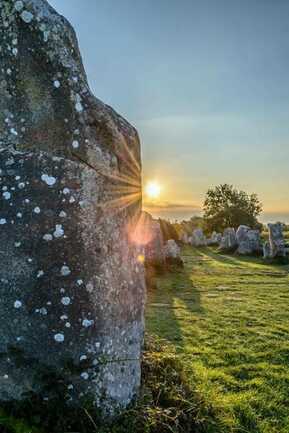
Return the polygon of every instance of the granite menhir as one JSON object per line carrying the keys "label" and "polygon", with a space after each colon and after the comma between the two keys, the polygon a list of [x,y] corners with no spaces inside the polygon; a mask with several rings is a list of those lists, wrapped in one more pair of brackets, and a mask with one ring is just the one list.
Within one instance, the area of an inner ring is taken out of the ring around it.
{"label": "granite menhir", "polygon": [[48,371],[60,378],[63,385],[63,399],[78,405],[89,399],[98,407],[109,413],[128,405],[137,393],[140,383],[140,361],[144,327],[144,290],[143,265],[137,261],[138,249],[131,237],[140,215],[141,205],[141,168],[139,139],[136,130],[112,109],[94,97],[89,89],[75,34],[70,24],[44,0],[0,0],[0,259],[0,401],[10,402],[22,400],[32,393],[46,400],[53,397],[54,389],[48,391]]}

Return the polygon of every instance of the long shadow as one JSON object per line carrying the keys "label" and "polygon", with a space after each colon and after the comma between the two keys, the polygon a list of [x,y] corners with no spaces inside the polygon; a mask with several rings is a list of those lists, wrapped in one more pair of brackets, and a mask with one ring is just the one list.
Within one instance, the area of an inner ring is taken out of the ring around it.
{"label": "long shadow", "polygon": [[262,264],[261,258],[256,256],[257,257],[245,256],[238,256],[226,254],[226,255],[221,253],[216,250],[215,251],[209,248],[206,247],[201,250],[204,254],[213,259],[219,262],[233,266],[238,266],[242,265],[244,266],[249,263],[250,264],[254,263],[255,264]]}
{"label": "long shadow", "polygon": [[[150,278],[147,311],[147,316],[149,323],[148,329],[160,338],[164,339],[173,344],[180,349],[184,347],[185,342],[181,325],[182,318],[181,315],[181,310],[185,310],[187,314],[192,313],[192,320],[196,321],[196,316],[204,315],[205,311],[201,304],[200,292],[193,282],[193,267],[194,261],[190,255],[188,262],[184,255],[184,268],[175,268],[162,275],[156,275]],[[202,256],[194,257],[197,261],[202,260]]]}
{"label": "long shadow", "polygon": [[[262,273],[262,270],[264,273],[268,272],[268,267],[276,274],[287,272],[289,272],[289,266],[286,264],[276,263],[268,264],[264,263],[260,256],[245,256],[229,255],[225,255],[217,251],[214,251],[209,248],[203,248],[202,251],[205,255],[221,263],[227,264],[235,267],[240,269],[246,267],[246,265],[260,265],[258,273]],[[251,266],[251,271],[258,268],[252,268]]]}

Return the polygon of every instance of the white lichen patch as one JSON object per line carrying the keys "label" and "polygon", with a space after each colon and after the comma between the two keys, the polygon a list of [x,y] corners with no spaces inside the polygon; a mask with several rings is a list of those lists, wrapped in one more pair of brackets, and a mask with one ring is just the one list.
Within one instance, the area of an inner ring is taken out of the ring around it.
{"label": "white lichen patch", "polygon": [[20,15],[23,21],[28,24],[32,21],[34,17],[32,13],[26,10],[25,10],[20,14],[22,15]]}
{"label": "white lichen patch", "polygon": [[18,309],[22,307],[22,302],[18,300],[17,299],[14,303],[14,308]]}
{"label": "white lichen patch", "polygon": [[23,1],[21,0],[17,0],[14,5],[15,10],[17,10],[19,12],[23,9],[24,5],[23,6]]}
{"label": "white lichen patch", "polygon": [[82,322],[82,326],[86,328],[90,327],[94,324],[94,320],[84,319]]}
{"label": "white lichen patch", "polygon": [[5,191],[2,195],[5,200],[10,200],[11,196],[11,193],[7,191]]}
{"label": "white lichen patch", "polygon": [[66,187],[66,188],[63,189],[63,194],[66,195],[70,194],[70,189]]}
{"label": "white lichen patch", "polygon": [[54,231],[53,235],[55,238],[59,238],[63,236],[64,235],[64,231],[62,225],[56,225],[55,231]]}
{"label": "white lichen patch", "polygon": [[82,102],[77,102],[75,105],[75,107],[76,111],[80,113],[81,112],[83,111],[83,107],[81,103]]}
{"label": "white lichen patch", "polygon": [[56,182],[56,178],[52,176],[46,175],[48,174],[44,174],[41,176],[41,180],[45,182],[48,186],[53,186]]}
{"label": "white lichen patch", "polygon": [[65,339],[64,334],[60,333],[54,335],[54,340],[59,343],[60,343],[64,342]]}
{"label": "white lichen patch", "polygon": [[64,265],[63,267],[62,265],[61,271],[61,275],[63,276],[67,276],[71,274],[71,272],[70,268],[66,265]]}
{"label": "white lichen patch", "polygon": [[70,305],[71,301],[72,300],[68,297],[64,297],[61,299],[61,303],[66,306]]}

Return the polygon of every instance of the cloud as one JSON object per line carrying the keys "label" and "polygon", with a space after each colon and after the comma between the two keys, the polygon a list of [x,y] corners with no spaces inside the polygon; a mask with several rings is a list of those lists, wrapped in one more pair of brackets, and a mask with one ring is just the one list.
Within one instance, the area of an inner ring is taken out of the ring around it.
{"label": "cloud", "polygon": [[175,202],[161,201],[163,202],[157,201],[159,202],[151,201],[144,201],[143,206],[148,209],[152,209],[171,210],[176,210],[178,209],[190,211],[200,212],[201,208],[194,203],[179,202]]}

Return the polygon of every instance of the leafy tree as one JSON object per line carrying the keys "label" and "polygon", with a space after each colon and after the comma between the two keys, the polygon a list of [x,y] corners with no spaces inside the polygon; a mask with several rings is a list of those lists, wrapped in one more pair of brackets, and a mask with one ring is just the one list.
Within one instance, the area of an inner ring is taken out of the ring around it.
{"label": "leafy tree", "polygon": [[260,228],[261,224],[257,220],[258,215],[262,212],[262,206],[256,194],[249,195],[243,191],[239,191],[231,185],[224,184],[208,190],[203,207],[204,213],[205,231],[210,232],[215,231],[222,232],[225,228],[230,227],[237,229],[239,225],[247,225],[253,228]]}

